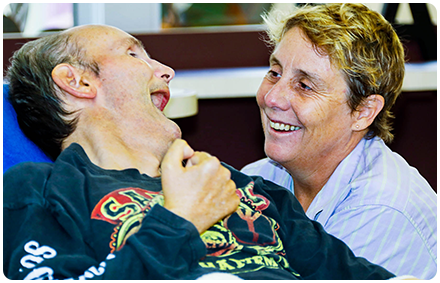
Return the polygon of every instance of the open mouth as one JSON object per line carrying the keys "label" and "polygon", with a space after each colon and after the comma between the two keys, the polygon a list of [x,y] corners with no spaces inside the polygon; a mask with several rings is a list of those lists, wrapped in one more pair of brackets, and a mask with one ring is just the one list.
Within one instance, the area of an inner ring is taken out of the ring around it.
{"label": "open mouth", "polygon": [[291,132],[296,131],[301,129],[301,127],[287,124],[282,123],[278,122],[269,121],[270,123],[270,127],[275,130],[281,132]]}
{"label": "open mouth", "polygon": [[151,99],[154,105],[161,111],[163,111],[168,102],[170,98],[170,93],[168,89],[160,89],[162,90],[158,90],[151,92]]}

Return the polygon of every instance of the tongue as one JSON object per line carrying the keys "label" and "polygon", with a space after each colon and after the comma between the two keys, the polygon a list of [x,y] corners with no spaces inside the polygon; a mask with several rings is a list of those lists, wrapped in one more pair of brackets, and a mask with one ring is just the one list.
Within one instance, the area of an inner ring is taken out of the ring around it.
{"label": "tongue", "polygon": [[165,95],[157,93],[152,95],[151,94],[151,99],[154,105],[161,111],[164,109],[167,103],[167,101],[164,96]]}

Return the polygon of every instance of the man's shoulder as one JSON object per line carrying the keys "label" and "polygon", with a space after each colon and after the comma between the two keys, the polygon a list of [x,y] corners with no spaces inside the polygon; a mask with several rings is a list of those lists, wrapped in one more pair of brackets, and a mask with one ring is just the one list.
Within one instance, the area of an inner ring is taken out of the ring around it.
{"label": "man's shoulder", "polygon": [[6,208],[17,208],[20,206],[32,203],[40,203],[46,182],[52,171],[53,164],[49,163],[45,163],[23,162],[25,163],[20,163],[12,167],[7,171],[5,173],[3,179],[3,203]]}
{"label": "man's shoulder", "polygon": [[53,167],[53,163],[37,162],[24,162],[13,166],[5,172],[4,177],[4,183],[15,182],[28,182],[29,178],[34,179],[41,179],[46,177],[51,171]]}

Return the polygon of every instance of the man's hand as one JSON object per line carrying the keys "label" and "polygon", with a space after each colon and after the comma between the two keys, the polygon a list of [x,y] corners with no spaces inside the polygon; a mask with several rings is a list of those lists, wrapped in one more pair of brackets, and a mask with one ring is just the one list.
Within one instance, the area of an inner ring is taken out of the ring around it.
{"label": "man's hand", "polygon": [[[183,218],[193,223],[198,230],[200,234],[217,222],[226,216],[234,212],[237,208],[239,204],[239,197],[235,194],[236,187],[234,182],[230,179],[231,175],[230,171],[221,165],[218,159],[204,152],[194,152],[191,148],[184,140],[178,139],[172,145],[165,156],[161,164],[162,176],[162,185],[165,202],[164,207]],[[182,164],[182,161],[188,159],[185,168]]]}

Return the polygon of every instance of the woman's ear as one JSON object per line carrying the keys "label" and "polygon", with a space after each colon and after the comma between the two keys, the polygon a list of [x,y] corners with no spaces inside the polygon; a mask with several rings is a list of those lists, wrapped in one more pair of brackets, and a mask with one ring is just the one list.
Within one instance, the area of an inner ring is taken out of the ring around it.
{"label": "woman's ear", "polygon": [[96,95],[96,88],[92,81],[89,77],[88,72],[84,72],[83,70],[79,70],[69,64],[63,63],[56,66],[52,71],[52,77],[54,81],[61,89],[74,96],[78,98],[94,98]]}
{"label": "woman's ear", "polygon": [[374,94],[367,97],[365,101],[362,102],[355,113],[355,121],[353,124],[352,129],[355,131],[361,131],[367,129],[372,123],[384,106],[384,97],[380,95]]}

